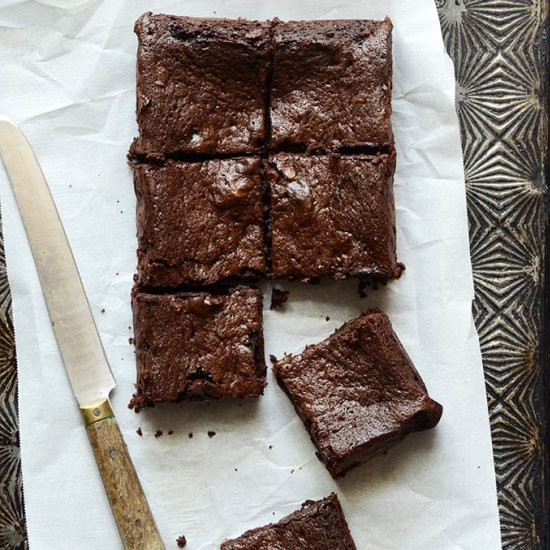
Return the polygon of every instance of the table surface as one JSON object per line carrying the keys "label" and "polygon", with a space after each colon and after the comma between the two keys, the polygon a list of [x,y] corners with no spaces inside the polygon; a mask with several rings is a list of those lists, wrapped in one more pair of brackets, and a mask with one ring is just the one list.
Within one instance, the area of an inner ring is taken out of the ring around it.
{"label": "table surface", "polygon": [[[543,338],[550,328],[550,295],[545,275],[550,274],[550,247],[545,238],[548,225],[548,115],[549,111],[548,54],[550,25],[548,0],[435,0],[447,49],[455,64],[457,104],[462,136],[470,228],[470,239],[475,289],[474,316],[481,342],[494,451],[503,549],[550,549],[550,499],[545,487],[549,479],[547,446],[549,439],[550,342]],[[0,234],[0,550],[27,549],[20,463],[17,400],[17,371],[10,296],[3,245]]]}

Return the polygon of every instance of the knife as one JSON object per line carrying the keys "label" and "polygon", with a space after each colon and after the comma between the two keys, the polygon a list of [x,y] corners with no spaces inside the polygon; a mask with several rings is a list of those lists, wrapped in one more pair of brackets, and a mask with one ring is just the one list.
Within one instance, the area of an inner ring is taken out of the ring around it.
{"label": "knife", "polygon": [[164,550],[164,546],[110,404],[109,393],[116,385],[106,358],[67,238],[46,181],[36,158],[24,135],[10,119],[0,118],[0,153],[14,194],[36,265],[53,330],[78,404],[119,532],[125,550]]}

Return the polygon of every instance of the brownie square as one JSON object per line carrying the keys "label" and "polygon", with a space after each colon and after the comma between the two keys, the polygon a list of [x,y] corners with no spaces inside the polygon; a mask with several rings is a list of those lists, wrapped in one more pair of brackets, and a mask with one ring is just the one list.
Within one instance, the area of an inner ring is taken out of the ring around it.
{"label": "brownie square", "polygon": [[274,29],[274,45],[270,115],[273,147],[280,148],[302,146],[311,149],[336,149],[352,147],[389,147],[393,141],[390,121],[392,88],[392,22],[387,18],[382,21],[356,20],[340,20],[276,22]]}
{"label": "brownie square", "polygon": [[400,276],[403,267],[396,259],[395,213],[393,193],[394,154],[373,156],[305,156],[283,153],[270,157],[267,166],[267,178],[271,207],[271,259],[273,276],[306,279],[328,276],[338,279],[354,276],[383,281]]}
{"label": "brownie square", "polygon": [[443,408],[428,396],[426,387],[394,332],[387,316],[379,310],[373,310],[356,319],[348,322],[320,344],[306,347],[302,354],[296,356],[288,355],[273,367],[278,381],[293,403],[318,449],[318,454],[333,477],[341,477],[350,469],[387,450],[411,432],[429,429],[438,424]]}
{"label": "brownie square", "polygon": [[142,286],[172,288],[184,285],[207,285],[232,277],[252,278],[265,272],[265,245],[264,241],[262,185],[260,172],[261,160],[252,158],[235,158],[187,163],[169,161],[163,164],[133,164],[135,188],[137,197],[138,257],[138,281]]}
{"label": "brownie square", "polygon": [[238,287],[225,294],[214,294],[207,292],[187,292],[170,295],[165,294],[159,295],[134,290],[132,298],[137,369],[136,392],[130,404],[136,408],[164,401],[197,400],[208,398],[260,396],[263,392],[266,372],[264,357],[262,318],[262,295],[258,289]]}
{"label": "brownie square", "polygon": [[220,550],[357,550],[336,494],[333,493],[326,498],[318,501],[307,501],[303,503],[301,509],[285,517],[275,524],[271,524],[245,532],[241,537],[222,543]]}
{"label": "brownie square", "polygon": [[146,13],[136,22],[135,29],[139,42],[137,60],[137,118],[140,136],[134,146],[134,152],[160,157],[167,153],[238,153],[259,151],[265,142],[266,90],[270,28],[269,22],[215,19],[203,19]]}

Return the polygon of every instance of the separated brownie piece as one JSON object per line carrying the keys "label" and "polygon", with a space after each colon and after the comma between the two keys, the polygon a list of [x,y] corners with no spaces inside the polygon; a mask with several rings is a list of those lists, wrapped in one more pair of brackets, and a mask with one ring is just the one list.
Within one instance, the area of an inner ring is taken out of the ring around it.
{"label": "separated brownie piece", "polygon": [[340,504],[336,495],[333,493],[326,498],[318,501],[307,501],[303,503],[301,509],[283,518],[277,523],[247,531],[241,537],[222,543],[220,550],[357,550],[352,538]]}
{"label": "separated brownie piece", "polygon": [[163,165],[149,164],[133,164],[135,188],[137,197],[138,258],[138,279],[141,286],[173,288],[182,285],[203,285],[215,283],[231,277],[253,278],[265,272],[265,249],[263,223],[262,186],[260,172],[260,160],[250,157],[189,163],[167,162]]}
{"label": "separated brownie piece", "polygon": [[395,212],[393,194],[393,177],[396,155],[363,156],[303,156],[284,153],[271,157],[267,165],[267,180],[271,205],[271,252],[272,272],[274,276],[305,279],[330,276],[336,279],[357,276],[383,281],[400,276],[402,269],[396,258]]}
{"label": "separated brownie piece", "polygon": [[392,86],[392,22],[387,18],[382,21],[352,20],[276,22],[274,29],[274,48],[271,105],[272,146],[276,148],[302,146],[311,149],[353,147],[388,147],[393,141],[390,121]]}
{"label": "separated brownie piece", "polygon": [[225,294],[213,294],[206,292],[188,292],[171,295],[156,295],[135,290],[132,297],[137,369],[136,393],[130,405],[138,408],[163,401],[200,400],[208,398],[260,396],[265,384],[266,368],[264,358],[262,319],[262,296],[258,289],[238,287]]}
{"label": "separated brownie piece", "polygon": [[326,340],[317,345],[307,347],[300,356],[287,356],[275,365],[273,369],[281,386],[289,396],[318,449],[318,454],[333,477],[340,477],[352,468],[387,450],[411,432],[429,429],[437,425],[442,413],[442,407],[428,396],[426,387],[394,332],[387,316],[379,310],[374,310],[345,324]]}
{"label": "separated brownie piece", "polygon": [[137,59],[137,118],[140,136],[133,146],[133,152],[156,156],[168,153],[239,153],[260,151],[265,139],[265,92],[267,76],[269,29],[269,22],[215,19],[201,19],[146,13],[136,22],[135,31],[139,40]]}

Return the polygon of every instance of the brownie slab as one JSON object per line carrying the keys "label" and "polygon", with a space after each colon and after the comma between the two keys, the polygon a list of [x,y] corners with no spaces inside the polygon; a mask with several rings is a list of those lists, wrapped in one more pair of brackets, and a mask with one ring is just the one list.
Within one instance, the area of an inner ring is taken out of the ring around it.
{"label": "brownie slab", "polygon": [[265,384],[266,368],[264,358],[262,319],[262,295],[258,289],[238,287],[225,294],[214,294],[206,292],[188,292],[169,295],[158,295],[146,293],[135,289],[132,296],[137,370],[136,392],[130,405],[137,408],[163,401],[198,400],[208,398],[260,396]]}
{"label": "brownie slab", "polygon": [[136,22],[135,29],[139,42],[137,58],[137,118],[140,136],[133,146],[133,152],[162,157],[165,153],[238,153],[259,151],[265,142],[265,95],[268,61],[269,23],[243,20],[203,19],[146,13]]}
{"label": "brownie slab", "polygon": [[267,163],[266,175],[271,207],[271,254],[272,272],[275,277],[306,279],[330,276],[336,279],[357,276],[383,281],[400,276],[403,267],[396,258],[395,211],[393,193],[394,154],[373,156],[360,155],[350,156],[306,156],[283,153],[271,157]]}
{"label": "brownie slab", "polygon": [[350,469],[387,450],[411,432],[432,428],[438,423],[442,413],[442,407],[428,396],[426,387],[394,332],[387,316],[379,310],[373,310],[358,318],[348,322],[320,344],[307,347],[301,355],[287,356],[273,366],[278,381],[294,405],[318,449],[318,454],[333,477],[341,477]]}
{"label": "brownie slab", "polygon": [[270,117],[273,148],[304,146],[310,149],[337,149],[349,147],[389,147],[393,141],[390,121],[392,86],[392,22],[387,18],[382,21],[356,20],[341,20],[276,22],[274,26],[274,45]]}
{"label": "brownie slab", "polygon": [[336,495],[333,493],[326,498],[318,501],[307,501],[303,503],[301,509],[285,517],[275,524],[271,524],[245,532],[241,537],[222,543],[220,550],[357,550],[352,538],[340,504]]}
{"label": "brownie slab", "polygon": [[265,249],[263,223],[262,183],[260,173],[261,161],[250,157],[187,163],[169,161],[163,164],[132,164],[137,199],[138,279],[141,286],[172,288],[184,285],[206,285],[233,277],[253,278],[265,272]]}

